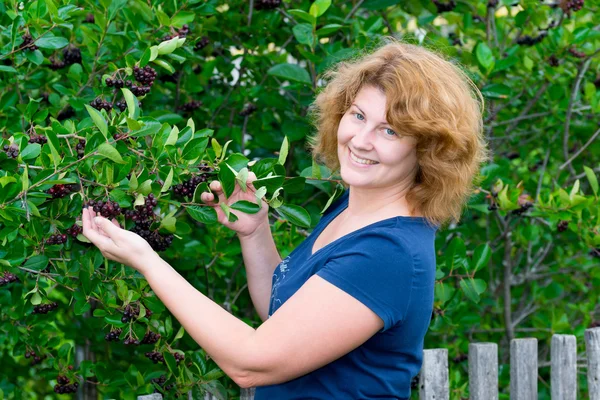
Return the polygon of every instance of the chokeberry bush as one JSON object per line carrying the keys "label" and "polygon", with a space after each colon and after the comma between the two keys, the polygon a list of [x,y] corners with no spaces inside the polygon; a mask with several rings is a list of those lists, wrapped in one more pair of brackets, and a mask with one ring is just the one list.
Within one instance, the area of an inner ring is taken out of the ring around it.
{"label": "chokeberry bush", "polygon": [[[462,66],[485,97],[484,129],[493,157],[477,178],[477,187],[461,220],[439,229],[436,241],[438,267],[434,309],[425,347],[447,347],[454,363],[450,383],[455,397],[468,397],[465,363],[469,340],[498,342],[505,352],[510,338],[538,337],[547,360],[549,333],[573,333],[581,339],[585,328],[600,325],[600,236],[598,199],[600,86],[598,0],[472,1],[315,0],[101,1],[56,0],[21,2],[12,0],[0,4],[0,359],[0,397],[32,399],[76,392],[86,398],[128,398],[157,391],[172,399],[192,391],[193,397],[236,398],[241,391],[179,325],[138,272],[107,260],[81,233],[80,212],[85,205],[141,236],[194,286],[254,328],[261,324],[248,295],[240,246],[234,233],[217,222],[216,212],[199,199],[213,179],[221,182],[228,196],[237,183],[244,186],[250,171],[256,173],[256,202],[241,202],[222,208],[231,221],[243,213],[256,213],[262,198],[268,203],[272,231],[282,257],[292,251],[318,222],[321,214],[344,190],[338,171],[331,171],[310,157],[306,144],[313,131],[307,107],[325,84],[323,73],[336,62],[350,58],[388,34],[436,50]],[[506,391],[509,369],[501,368],[501,390]],[[580,373],[580,398],[586,398],[587,383]],[[540,385],[540,398],[549,399],[549,388]],[[547,381],[550,368],[540,367],[540,375]]]}

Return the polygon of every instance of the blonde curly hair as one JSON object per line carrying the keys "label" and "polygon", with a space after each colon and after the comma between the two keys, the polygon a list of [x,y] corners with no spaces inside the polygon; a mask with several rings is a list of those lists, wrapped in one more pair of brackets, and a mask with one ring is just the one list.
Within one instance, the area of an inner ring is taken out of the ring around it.
{"label": "blonde curly hair", "polygon": [[307,141],[315,161],[323,163],[333,172],[338,172],[340,167],[337,152],[337,131],[341,119],[363,86],[375,86],[386,94],[386,118],[392,129],[403,135],[414,137],[417,141],[416,150],[418,162],[418,170],[414,183],[405,196],[412,208],[418,208],[429,223],[440,226],[452,221],[459,222],[464,207],[474,188],[474,180],[482,163],[490,159],[483,133],[483,120],[484,100],[478,88],[462,70],[437,52],[390,37],[386,37],[375,49],[350,60],[340,62],[324,73],[323,78],[327,83],[309,108],[309,115],[318,132]]}

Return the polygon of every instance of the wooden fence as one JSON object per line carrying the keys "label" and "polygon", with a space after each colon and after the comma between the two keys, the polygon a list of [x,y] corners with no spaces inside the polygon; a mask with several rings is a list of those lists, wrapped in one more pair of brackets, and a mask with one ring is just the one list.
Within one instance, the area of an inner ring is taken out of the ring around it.
{"label": "wooden fence", "polygon": [[[537,339],[531,338],[513,339],[510,346],[510,400],[538,400],[538,346]],[[575,335],[554,334],[551,340],[551,400],[577,400],[577,352]],[[499,400],[498,378],[498,349],[496,343],[470,343],[468,354],[469,382],[470,400]],[[448,357],[448,349],[425,349],[422,367],[419,378],[419,400],[450,400]],[[585,330],[587,368],[588,400],[600,400],[600,327]],[[242,389],[240,400],[254,400],[254,389]],[[162,400],[160,393],[146,396],[139,396],[137,400]],[[215,400],[210,394],[200,400]],[[187,399],[192,399],[190,392]]]}

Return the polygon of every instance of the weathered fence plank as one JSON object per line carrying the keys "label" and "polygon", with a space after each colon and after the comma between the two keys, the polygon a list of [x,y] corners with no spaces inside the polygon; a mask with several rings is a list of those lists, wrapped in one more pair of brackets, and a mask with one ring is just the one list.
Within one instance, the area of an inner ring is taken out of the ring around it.
{"label": "weathered fence plank", "polygon": [[469,382],[470,400],[498,400],[498,349],[496,343],[470,343],[469,348],[468,360],[469,366]]}
{"label": "weathered fence plank", "polygon": [[538,387],[537,383],[538,373],[538,346],[537,339],[533,338],[525,339],[512,339],[510,349],[510,400],[538,400]]}
{"label": "weathered fence plank", "polygon": [[424,351],[422,367],[419,378],[419,386],[420,400],[449,400],[449,382],[448,359],[448,349],[430,349]]}
{"label": "weathered fence plank", "polygon": [[241,387],[240,400],[253,400],[255,395],[256,388],[242,388]]}
{"label": "weathered fence plank", "polygon": [[554,334],[551,343],[551,396],[552,400],[576,400],[577,392],[577,368],[576,361],[577,357],[576,342],[576,337],[573,335],[566,335]]}
{"label": "weathered fence plank", "polygon": [[585,332],[587,362],[587,378],[589,395],[589,399],[594,400],[600,400],[600,327],[596,328],[588,329]]}

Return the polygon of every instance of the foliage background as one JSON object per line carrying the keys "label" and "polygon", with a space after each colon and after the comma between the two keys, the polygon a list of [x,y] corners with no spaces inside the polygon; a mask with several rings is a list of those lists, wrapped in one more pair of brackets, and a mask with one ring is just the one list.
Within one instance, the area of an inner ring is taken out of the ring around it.
{"label": "foliage background", "polygon": [[[144,280],[130,269],[109,263],[79,236],[62,245],[44,244],[52,233],[62,233],[75,223],[84,201],[109,196],[126,209],[152,191],[159,198],[160,230],[179,236],[162,256],[198,289],[254,327],[260,324],[249,298],[239,244],[232,232],[214,223],[212,215],[191,199],[181,202],[168,187],[198,174],[198,164],[203,160],[220,172],[218,178],[227,184],[242,178],[249,160],[264,160],[249,167],[266,178],[267,198],[274,198],[270,215],[275,239],[282,257],[292,251],[318,222],[321,210],[342,191],[337,175],[314,165],[304,143],[312,131],[305,111],[324,82],[318,78],[328,66],[376,43],[383,35],[391,35],[438,50],[465,67],[486,98],[485,130],[494,158],[484,168],[462,220],[437,233],[438,276],[435,307],[425,346],[449,348],[452,398],[468,397],[466,353],[469,341],[499,342],[501,398],[508,398],[509,340],[516,337],[537,337],[540,345],[539,398],[549,399],[549,341],[553,332],[577,335],[579,355],[584,358],[583,331],[600,323],[598,170],[599,54],[600,2],[587,0],[581,10],[572,10],[566,1],[461,1],[436,4],[427,0],[401,2],[386,0],[321,1],[285,1],[274,10],[254,9],[258,1],[147,1],[138,0],[7,2],[0,5],[0,122],[3,145],[14,144],[21,150],[16,160],[0,150],[0,269],[16,274],[20,280],[0,287],[0,396],[10,399],[51,398],[59,372],[80,383],[79,396],[128,399],[155,390],[150,380],[164,373],[180,392],[208,390],[221,398],[239,396],[239,389],[211,362],[148,289]],[[98,97],[114,102],[124,96],[105,86],[104,79],[117,71],[124,77],[140,61],[156,69],[159,75],[150,93],[137,102],[130,97],[126,112],[96,113],[85,107]],[[148,328],[163,335],[155,349],[166,352],[167,364],[152,364],[144,355],[152,345],[130,346],[103,340],[111,325],[140,338]],[[82,62],[56,71],[48,67],[70,43],[81,50]],[[141,301],[154,314],[132,323],[120,323],[124,305]],[[56,183],[78,183],[78,191],[55,201],[44,192]],[[190,31],[180,48],[172,41],[153,50],[165,35],[175,35],[187,23]],[[57,301],[59,308],[47,315],[32,315],[33,303]],[[185,352],[186,365],[178,366],[168,357],[169,349]],[[22,50],[23,35],[29,31],[39,50]],[[23,356],[30,349],[47,356],[36,366]],[[85,156],[80,159],[74,149],[79,138],[86,138]],[[586,397],[585,366],[579,373],[580,398]],[[47,137],[48,143],[41,145],[27,142],[35,134]],[[189,112],[180,106],[198,100],[202,106]],[[258,109],[252,114],[239,113],[251,103]],[[208,47],[195,46],[204,36],[209,39]],[[235,176],[223,163],[234,166]]]}

